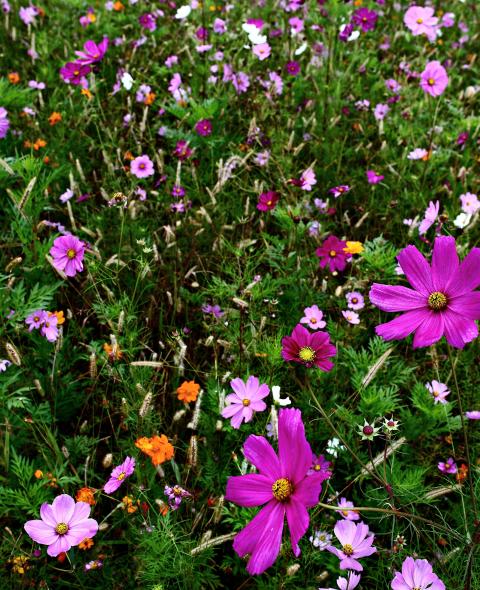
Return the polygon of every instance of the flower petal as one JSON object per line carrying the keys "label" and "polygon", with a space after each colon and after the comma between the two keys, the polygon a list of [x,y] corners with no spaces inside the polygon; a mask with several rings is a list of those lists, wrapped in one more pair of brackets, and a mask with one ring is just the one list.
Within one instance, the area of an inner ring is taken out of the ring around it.
{"label": "flower petal", "polygon": [[448,343],[457,348],[461,349],[468,343],[478,337],[478,326],[474,321],[464,317],[452,311],[448,310],[443,313],[445,335]]}
{"label": "flower petal", "polygon": [[294,499],[304,504],[307,508],[315,506],[319,502],[319,497],[322,487],[322,483],[325,479],[325,474],[320,472],[307,476],[301,481],[296,484],[293,496]]}
{"label": "flower petal", "polygon": [[443,318],[444,314],[431,311],[424,311],[425,319],[420,325],[415,332],[413,343],[413,348],[424,347],[429,346],[441,339],[444,334],[444,322]]}
{"label": "flower petal", "polygon": [[409,335],[421,324],[425,317],[425,310],[413,310],[405,313],[386,323],[378,325],[375,329],[376,333],[381,336],[386,340],[397,340],[405,338]]}
{"label": "flower petal", "polygon": [[480,319],[480,291],[474,291],[467,294],[456,296],[449,300],[448,305],[448,309],[451,310],[459,315],[472,320],[476,320]]}
{"label": "flower petal", "polygon": [[285,504],[287,521],[290,532],[292,551],[297,558],[300,554],[300,549],[297,542],[303,537],[308,528],[309,522],[309,516],[306,507],[301,502],[296,501],[293,497]]}
{"label": "flower petal", "polygon": [[89,504],[85,502],[80,501],[75,504],[73,515],[68,523],[70,527],[72,527],[81,522],[89,518],[91,508]]}
{"label": "flower petal", "polygon": [[37,543],[49,545],[55,542],[58,536],[54,528],[41,520],[29,520],[24,525],[24,529],[31,538]]}
{"label": "flower petal", "polygon": [[234,538],[233,545],[234,549],[240,557],[250,554],[251,556],[247,566],[247,571],[253,575],[262,573],[275,562],[280,550],[283,529],[284,515],[285,508],[282,503],[272,500],[265,506],[243,530]]}
{"label": "flower petal", "polygon": [[45,502],[41,505],[40,510],[40,514],[41,518],[45,523],[49,525],[54,529],[58,523],[55,518],[51,505]]}
{"label": "flower petal", "polygon": [[225,499],[241,506],[248,507],[260,506],[273,499],[272,486],[272,480],[265,475],[257,474],[249,474],[245,475],[228,477]]}
{"label": "flower petal", "polygon": [[79,522],[70,528],[68,532],[65,536],[68,540],[71,546],[77,545],[81,542],[86,538],[91,538],[97,534],[98,530],[98,524],[96,520],[88,518]]}
{"label": "flower petal", "polygon": [[414,287],[414,289],[427,296],[434,290],[431,278],[431,270],[430,266],[425,258],[415,246],[409,245],[398,254],[397,259],[410,284]]}
{"label": "flower petal", "polygon": [[281,477],[281,471],[278,457],[269,443],[264,437],[254,435],[250,435],[245,442],[243,449],[244,454],[247,460],[257,468],[261,474],[267,477],[273,482]]}
{"label": "flower petal", "polygon": [[69,523],[71,519],[74,512],[75,506],[75,500],[70,496],[66,494],[61,494],[54,499],[52,506],[53,515],[57,523]]}
{"label": "flower petal", "polygon": [[427,298],[422,294],[412,289],[403,286],[387,285],[374,283],[369,294],[370,301],[380,309],[384,311],[390,312],[407,311],[426,307],[427,303]]}
{"label": "flower petal", "polygon": [[54,557],[58,556],[61,552],[66,552],[72,547],[66,535],[59,535],[57,539],[56,539],[54,543],[50,544],[47,550],[48,555]]}
{"label": "flower petal", "polygon": [[452,294],[462,294],[476,289],[480,284],[480,248],[473,248],[460,264],[459,272],[458,272],[456,284],[451,283]]}
{"label": "flower petal", "polygon": [[443,292],[447,291],[449,283],[456,277],[459,267],[459,260],[457,255],[455,238],[448,236],[440,236],[435,239],[432,257],[432,281],[434,289]]}
{"label": "flower petal", "polygon": [[280,465],[281,463],[282,476],[290,479],[295,485],[304,478],[313,461],[313,454],[310,446],[306,439],[304,425],[301,416],[301,411],[297,409],[291,408],[280,410],[278,422],[278,442]]}

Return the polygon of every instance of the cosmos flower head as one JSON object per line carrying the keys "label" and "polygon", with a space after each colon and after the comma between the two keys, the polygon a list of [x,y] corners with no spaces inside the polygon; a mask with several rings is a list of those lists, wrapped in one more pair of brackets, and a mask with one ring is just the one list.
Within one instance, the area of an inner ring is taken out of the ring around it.
{"label": "cosmos flower head", "polygon": [[328,359],[336,355],[336,350],[335,346],[331,344],[329,333],[318,331],[312,333],[299,323],[293,330],[291,336],[285,336],[282,340],[282,358],[286,361],[292,361],[303,365],[308,368],[317,367],[324,371],[330,371],[335,365]]}
{"label": "cosmos flower head", "polygon": [[352,188],[348,185],[340,185],[330,188],[328,192],[334,196],[336,198],[343,195],[344,194],[348,193],[351,189]]}
{"label": "cosmos flower head", "polygon": [[194,402],[197,400],[198,395],[200,391],[200,385],[196,383],[192,380],[193,381],[184,381],[177,389],[177,398],[185,403]]}
{"label": "cosmos flower head", "polygon": [[147,437],[141,437],[135,442],[135,446],[151,458],[153,466],[157,466],[173,458],[174,454],[174,449],[168,440],[166,436],[162,434],[163,435],[155,435],[149,438]]}
{"label": "cosmos flower head", "polygon": [[263,212],[273,210],[276,206],[279,200],[279,195],[276,191],[270,190],[260,194],[258,198],[257,209]]}
{"label": "cosmos flower head", "polygon": [[421,73],[420,84],[421,88],[428,94],[433,97],[439,97],[445,90],[449,81],[447,73],[444,67],[437,61],[433,61],[426,64],[425,70]]}
{"label": "cosmos flower head", "polygon": [[10,122],[8,118],[8,113],[6,109],[2,107],[0,107],[0,139],[4,139],[6,136],[8,132],[8,130],[10,126]]}
{"label": "cosmos flower head", "polygon": [[432,380],[432,382],[425,385],[427,389],[432,396],[435,404],[439,403],[446,404],[448,400],[446,399],[450,392],[446,385],[435,380]]}
{"label": "cosmos flower head", "polygon": [[257,469],[257,473],[231,477],[228,479],[225,499],[245,507],[264,506],[253,519],[235,538],[233,544],[234,549],[240,557],[250,555],[246,570],[252,575],[261,574],[274,563],[280,551],[285,516],[290,533],[292,551],[297,558],[300,554],[299,541],[307,531],[309,523],[308,509],[317,504],[321,488],[322,474],[307,475],[313,456],[310,446],[305,437],[305,431],[300,410],[292,409],[280,409],[278,421],[278,456],[264,437],[253,435],[248,437],[243,448],[244,455]]}
{"label": "cosmos flower head", "polygon": [[72,277],[83,270],[83,262],[85,251],[85,243],[80,240],[76,237],[72,235],[66,235],[55,238],[50,253],[53,259],[53,264],[56,269],[64,272],[67,277]]}
{"label": "cosmos flower head", "polygon": [[326,548],[340,559],[340,569],[346,569],[358,571],[363,571],[363,565],[357,560],[371,555],[378,550],[373,546],[374,536],[369,530],[369,527],[362,522],[357,524],[350,520],[339,520],[334,528],[335,535],[340,542],[341,546],[340,550],[331,545]]}
{"label": "cosmos flower head", "polygon": [[427,560],[421,559],[415,559],[411,557],[407,557],[403,563],[401,572],[395,572],[395,576],[391,583],[392,590],[446,590],[445,584],[440,579],[433,571],[431,564]]}
{"label": "cosmos flower head", "polygon": [[349,501],[344,497],[342,497],[337,504],[338,507],[343,509],[340,511],[338,511],[341,517],[347,520],[359,520],[360,516],[357,510],[355,510],[353,502]]}
{"label": "cosmos flower head", "polygon": [[304,308],[304,317],[300,318],[300,323],[307,325],[310,329],[315,330],[321,329],[325,327],[326,323],[323,319],[323,312],[319,309],[317,305],[312,305],[314,306]]}
{"label": "cosmos flower head", "polygon": [[426,347],[438,341],[445,335],[448,343],[457,348],[462,348],[478,336],[478,327],[474,320],[480,319],[480,293],[474,290],[480,285],[480,248],[473,248],[460,264],[458,257],[454,237],[440,236],[435,239],[431,266],[415,246],[409,245],[396,257],[412,288],[374,283],[370,291],[370,301],[385,312],[404,312],[393,320],[376,327],[376,333],[386,340],[400,340],[414,333],[413,348]]}
{"label": "cosmos flower head", "polygon": [[418,36],[424,34],[430,38],[435,35],[434,30],[438,23],[438,18],[434,16],[434,8],[430,7],[431,6],[423,7],[414,5],[409,7],[404,16],[404,23],[414,36]]}
{"label": "cosmos flower head", "polygon": [[365,305],[364,298],[362,294],[356,291],[351,292],[346,294],[347,306],[351,309],[357,311],[363,309]]}
{"label": "cosmos flower head", "polygon": [[122,485],[125,480],[133,474],[135,467],[136,462],[134,458],[127,456],[123,463],[117,466],[113,469],[109,479],[104,486],[105,493],[110,494],[116,491]]}
{"label": "cosmos flower head", "polygon": [[319,264],[321,269],[327,267],[331,272],[336,271],[341,271],[345,270],[348,261],[350,260],[351,256],[346,253],[345,249],[347,245],[346,242],[332,235],[325,239],[322,245],[315,252],[320,259]]}
{"label": "cosmos flower head", "polygon": [[457,473],[458,468],[456,463],[454,459],[451,457],[444,462],[439,462],[438,464],[438,468],[442,473],[449,474],[453,474]]}
{"label": "cosmos flower head", "polygon": [[89,65],[81,63],[77,61],[75,62],[69,62],[64,65],[60,70],[60,74],[65,82],[70,83],[74,85],[79,85],[83,84],[86,76],[91,72],[91,68]]}
{"label": "cosmos flower head", "polygon": [[87,40],[84,45],[83,51],[75,51],[77,58],[77,62],[86,65],[88,65],[99,62],[103,59],[108,48],[109,41],[108,37],[105,36],[99,44],[96,43],[92,40]]}
{"label": "cosmos flower head", "polygon": [[143,155],[137,157],[131,161],[130,170],[133,175],[138,178],[145,178],[154,175],[154,167],[153,163],[147,155]]}
{"label": "cosmos flower head", "polygon": [[171,510],[177,510],[179,507],[183,499],[191,497],[191,493],[190,493],[179,485],[171,486],[165,485],[164,492],[168,499],[168,503]]}
{"label": "cosmos flower head", "polygon": [[331,544],[332,535],[325,531],[315,530],[311,536],[310,535],[309,540],[313,546],[321,551],[325,550],[327,546]]}
{"label": "cosmos flower head", "polygon": [[356,325],[360,323],[360,319],[359,314],[354,311],[350,310],[342,310],[342,314],[345,320],[349,323],[353,325]]}
{"label": "cosmos flower head", "polygon": [[384,179],[384,175],[377,174],[374,170],[367,170],[366,173],[368,183],[374,185],[379,183]]}
{"label": "cosmos flower head", "polygon": [[419,229],[419,234],[424,235],[428,230],[435,222],[439,214],[440,202],[437,200],[434,204],[431,200],[424,214],[424,218],[420,224]]}
{"label": "cosmos flower head", "polygon": [[201,119],[196,123],[195,127],[195,131],[196,131],[198,135],[205,137],[211,135],[212,131],[212,123],[210,119]]}
{"label": "cosmos flower head", "polygon": [[265,411],[266,407],[266,403],[262,400],[269,395],[270,391],[268,385],[260,383],[257,377],[250,376],[245,383],[240,377],[234,379],[229,383],[234,392],[226,397],[227,406],[222,411],[222,417],[227,418],[231,418],[231,424],[233,428],[238,429],[244,420],[246,423],[251,421],[255,412]]}

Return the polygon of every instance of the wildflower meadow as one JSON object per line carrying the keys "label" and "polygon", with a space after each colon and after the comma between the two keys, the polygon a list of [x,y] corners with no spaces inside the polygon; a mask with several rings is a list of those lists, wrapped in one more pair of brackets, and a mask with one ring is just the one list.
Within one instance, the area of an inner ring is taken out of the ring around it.
{"label": "wildflower meadow", "polygon": [[0,0],[0,590],[211,590],[480,590],[480,230],[480,2],[474,0],[114,0]]}

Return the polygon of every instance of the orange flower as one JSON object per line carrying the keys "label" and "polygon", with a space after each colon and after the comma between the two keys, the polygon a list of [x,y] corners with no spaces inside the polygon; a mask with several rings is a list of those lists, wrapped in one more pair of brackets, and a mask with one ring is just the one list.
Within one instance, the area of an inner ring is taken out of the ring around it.
{"label": "orange flower", "polygon": [[120,11],[124,9],[124,5],[118,0],[113,4],[113,9],[116,11]]}
{"label": "orange flower", "polygon": [[92,94],[89,89],[85,88],[84,87],[81,91],[81,94],[87,97],[88,100],[91,100],[93,95]]}
{"label": "orange flower", "polygon": [[94,493],[94,489],[93,489],[89,487],[82,487],[77,491],[76,498],[77,502],[85,502],[92,506],[95,505]]}
{"label": "orange flower", "polygon": [[364,248],[361,242],[355,241],[347,241],[346,244],[347,246],[342,250],[348,254],[355,255],[353,254],[358,254],[364,251]]}
{"label": "orange flower", "polygon": [[32,146],[31,142],[29,140],[25,140],[23,145],[24,145],[25,148],[31,148]]}
{"label": "orange flower", "polygon": [[49,312],[49,316],[55,315],[57,318],[57,324],[60,325],[64,323],[65,322],[64,313],[63,311],[55,311],[53,312]]}
{"label": "orange flower", "polygon": [[84,540],[79,543],[78,547],[82,550],[87,550],[91,548],[94,544],[93,540],[90,538],[85,538]]}
{"label": "orange flower", "polygon": [[463,483],[467,477],[468,473],[468,467],[466,464],[462,463],[458,468],[456,475],[456,479],[458,483]]}
{"label": "orange flower", "polygon": [[144,100],[144,104],[147,105],[151,105],[154,101],[156,97],[155,93],[151,92],[146,96],[146,97]]}
{"label": "orange flower", "polygon": [[150,438],[144,437],[139,438],[135,443],[138,448],[152,459],[153,466],[159,465],[172,458],[174,454],[174,448],[168,441],[167,437],[163,434],[159,436],[157,434]]}
{"label": "orange flower", "polygon": [[55,125],[62,120],[62,116],[59,112],[53,111],[55,112],[52,112],[48,119],[51,126],[53,126]]}
{"label": "orange flower", "polygon": [[20,75],[16,72],[10,72],[7,77],[11,84],[18,84],[20,81]]}
{"label": "orange flower", "polygon": [[37,151],[41,148],[46,146],[47,144],[48,143],[44,140],[40,138],[38,139],[37,139],[33,145],[33,149]]}
{"label": "orange flower", "polygon": [[37,469],[34,473],[35,478],[40,479],[43,477],[43,472],[41,470]]}
{"label": "orange flower", "polygon": [[88,14],[86,15],[89,21],[92,23],[96,22],[96,15],[92,12],[88,12]]}
{"label": "orange flower", "polygon": [[118,345],[113,346],[107,343],[106,342],[103,346],[104,351],[106,352],[108,356],[110,361],[120,360],[123,356],[123,354]]}
{"label": "orange flower", "polygon": [[122,497],[123,509],[125,509],[129,514],[136,512],[138,509],[139,501],[137,500],[136,504],[134,504],[133,499],[127,495],[123,499]]}
{"label": "orange flower", "polygon": [[181,386],[177,387],[177,396],[179,400],[185,402],[189,402],[196,401],[200,390],[200,385],[192,381],[184,381]]}

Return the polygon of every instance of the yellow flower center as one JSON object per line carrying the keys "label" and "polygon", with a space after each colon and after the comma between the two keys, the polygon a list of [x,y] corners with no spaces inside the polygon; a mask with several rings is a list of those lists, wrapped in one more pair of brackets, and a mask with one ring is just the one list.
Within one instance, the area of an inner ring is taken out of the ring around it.
{"label": "yellow flower center", "polygon": [[429,78],[428,80],[428,84],[431,86],[435,85],[435,80],[433,78]]}
{"label": "yellow flower center", "polygon": [[316,471],[320,471],[321,469],[321,465],[318,465],[318,464],[314,466],[314,470]]}
{"label": "yellow flower center", "polygon": [[345,510],[341,511],[344,516],[347,517],[348,517],[349,513],[349,511],[348,510]]}
{"label": "yellow flower center", "polygon": [[416,22],[419,24],[422,24],[423,22],[423,18],[418,18]]}
{"label": "yellow flower center", "polygon": [[351,556],[354,552],[354,550],[351,544],[345,544],[342,549],[344,554],[348,556]]}
{"label": "yellow flower center", "polygon": [[146,167],[145,164],[141,163],[139,166],[139,168],[143,170]]}
{"label": "yellow flower center", "polygon": [[126,474],[125,472],[121,472],[117,477],[118,482],[119,481],[121,481],[126,478]]}
{"label": "yellow flower center", "polygon": [[271,206],[272,205],[272,201],[270,200],[266,202],[267,206]]}
{"label": "yellow flower center", "polygon": [[56,527],[55,526],[55,530],[59,535],[63,535],[67,533],[69,529],[68,525],[65,523],[58,523]]}
{"label": "yellow flower center", "polygon": [[310,323],[315,324],[317,323],[317,319],[315,318],[311,318],[310,321]]}
{"label": "yellow flower center", "polygon": [[275,481],[272,486],[272,492],[275,498],[276,499],[281,502],[287,500],[293,491],[293,487],[290,481],[286,478],[282,478]]}
{"label": "yellow flower center", "polygon": [[250,405],[251,401],[250,399],[245,398],[242,400],[243,406],[248,407]]}
{"label": "yellow flower center", "polygon": [[299,358],[304,362],[312,362],[315,358],[315,352],[312,348],[307,346],[308,347],[302,347],[299,352]]}
{"label": "yellow flower center", "polygon": [[335,250],[331,250],[329,253],[329,256],[333,258],[336,257],[337,253]]}
{"label": "yellow flower center", "polygon": [[75,257],[76,253],[74,249],[68,249],[67,253],[67,257],[70,259],[76,258]]}
{"label": "yellow flower center", "polygon": [[435,311],[440,311],[446,308],[448,303],[447,298],[443,293],[437,291],[430,294],[428,298],[428,304],[429,308]]}
{"label": "yellow flower center", "polygon": [[433,396],[435,397],[437,397],[441,394],[437,391],[433,391]]}

